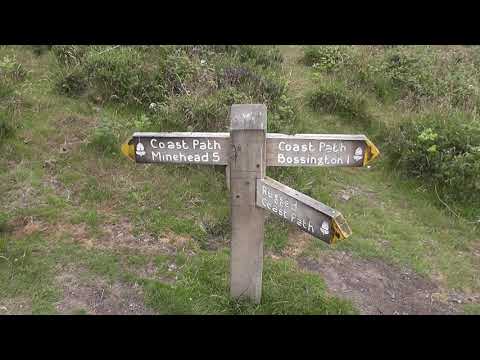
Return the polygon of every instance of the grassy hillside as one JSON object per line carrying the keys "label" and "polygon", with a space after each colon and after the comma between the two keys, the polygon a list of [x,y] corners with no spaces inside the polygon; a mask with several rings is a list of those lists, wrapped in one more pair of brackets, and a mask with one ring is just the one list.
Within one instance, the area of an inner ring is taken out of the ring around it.
{"label": "grassy hillside", "polygon": [[[437,287],[434,293],[439,303],[447,302],[452,293],[461,295],[462,303],[456,310],[471,313],[478,311],[480,280],[478,213],[475,182],[470,180],[478,167],[476,130],[454,128],[452,136],[436,125],[431,108],[441,112],[443,118],[476,128],[476,95],[461,96],[465,79],[473,78],[476,60],[473,56],[457,79],[447,81],[449,92],[439,93],[438,77],[415,74],[415,68],[391,74],[382,67],[386,51],[399,51],[413,57],[418,49],[336,48],[225,46],[92,47],[76,46],[40,47],[0,47],[0,194],[0,313],[137,313],[344,314],[365,312],[358,299],[337,295],[323,278],[329,275],[303,265],[346,253],[357,263],[380,263],[392,272],[409,271]],[[293,133],[365,133],[381,148],[381,159],[368,168],[353,169],[269,168],[268,175],[341,211],[354,231],[349,239],[331,248],[273,217],[267,216],[263,298],[259,307],[231,301],[228,296],[229,242],[230,231],[228,194],[223,168],[194,166],[136,165],[119,154],[120,144],[135,131],[225,131],[228,126],[228,109],[232,103],[267,103],[269,132]],[[433,159],[441,165],[445,156],[453,156],[463,169],[457,183],[447,186],[448,171],[458,174],[458,168],[428,167]],[[408,157],[403,149],[417,143],[410,139],[422,135],[427,142]],[[467,180],[466,197],[447,189]],[[463,131],[470,135],[467,148],[451,153],[465,137]],[[428,154],[427,160],[411,158],[421,150]],[[424,165],[410,169],[409,161]]]}

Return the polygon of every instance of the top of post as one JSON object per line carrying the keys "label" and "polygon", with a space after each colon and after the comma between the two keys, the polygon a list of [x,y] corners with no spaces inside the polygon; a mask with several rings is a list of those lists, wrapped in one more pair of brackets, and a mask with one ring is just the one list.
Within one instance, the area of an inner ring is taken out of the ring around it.
{"label": "top of post", "polygon": [[230,130],[267,130],[267,107],[263,104],[235,104],[231,106],[230,113],[230,122],[231,120]]}

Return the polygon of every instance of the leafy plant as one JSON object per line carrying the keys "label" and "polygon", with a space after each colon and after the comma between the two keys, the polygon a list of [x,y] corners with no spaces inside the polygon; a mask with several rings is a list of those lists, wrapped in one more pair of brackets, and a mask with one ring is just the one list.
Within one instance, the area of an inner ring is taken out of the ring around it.
{"label": "leafy plant", "polygon": [[402,122],[397,130],[393,129],[387,130],[386,145],[389,150],[393,163],[407,175],[417,177],[437,187],[447,197],[453,200],[475,202],[480,201],[480,183],[479,179],[480,173],[480,123],[469,118],[468,114],[463,113],[451,114],[448,117],[433,113],[410,118]]}
{"label": "leafy plant", "polygon": [[357,93],[352,92],[345,88],[340,82],[331,82],[319,84],[308,96],[308,103],[314,110],[349,118],[363,121],[367,121],[371,118],[368,113],[365,99]]}
{"label": "leafy plant", "polygon": [[304,55],[301,60],[305,65],[310,66],[316,69],[329,72],[335,69],[344,65],[350,61],[350,56],[348,52],[345,47],[337,46],[309,46],[304,49]]}

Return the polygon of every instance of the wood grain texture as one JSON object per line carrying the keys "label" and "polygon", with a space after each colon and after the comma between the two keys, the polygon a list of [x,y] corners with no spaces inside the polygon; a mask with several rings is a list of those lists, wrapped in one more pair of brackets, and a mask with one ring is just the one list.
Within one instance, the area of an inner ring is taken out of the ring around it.
{"label": "wood grain texture", "polygon": [[230,286],[231,296],[236,299],[245,298],[257,303],[261,301],[263,260],[264,222],[264,210],[256,206],[256,180],[264,176],[265,170],[265,145],[266,111],[265,106],[251,105],[234,105],[231,112],[231,132],[232,150],[230,166],[231,214],[232,229],[231,250],[231,263]]}
{"label": "wood grain texture", "polygon": [[339,212],[316,200],[268,177],[257,180],[257,190],[256,202],[257,206],[261,207],[271,212],[287,221],[292,223],[302,230],[328,243],[332,243],[334,234],[333,223],[334,219],[342,216]]}

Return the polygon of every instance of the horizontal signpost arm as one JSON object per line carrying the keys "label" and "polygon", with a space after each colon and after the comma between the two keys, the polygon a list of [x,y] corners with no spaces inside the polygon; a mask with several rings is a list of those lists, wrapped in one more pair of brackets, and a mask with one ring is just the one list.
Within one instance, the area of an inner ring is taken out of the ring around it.
{"label": "horizontal signpost arm", "polygon": [[301,134],[291,135],[271,133],[266,135],[267,153],[267,166],[339,166],[358,167],[365,166],[379,155],[379,150],[365,135],[333,134]]}
{"label": "horizontal signpost arm", "polygon": [[164,163],[187,164],[210,165],[228,165],[231,151],[231,141],[229,133],[189,132],[136,132],[129,141],[122,145],[122,153],[129,158],[139,163]]}

